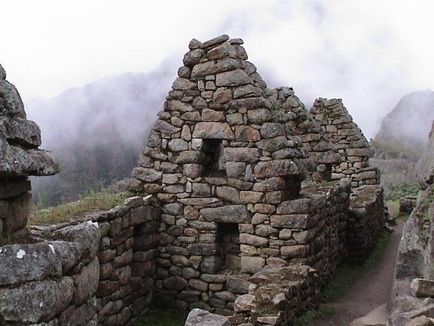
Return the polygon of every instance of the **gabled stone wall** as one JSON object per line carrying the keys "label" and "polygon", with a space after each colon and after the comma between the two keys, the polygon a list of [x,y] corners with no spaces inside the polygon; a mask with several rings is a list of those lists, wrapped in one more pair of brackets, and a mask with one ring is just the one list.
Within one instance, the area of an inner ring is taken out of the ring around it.
{"label": "gabled stone wall", "polygon": [[333,169],[332,180],[343,180],[350,181],[353,188],[364,185],[374,185],[379,184],[380,174],[377,168],[369,167],[369,159],[373,154],[368,142],[359,127],[353,121],[350,115],[340,99],[329,99],[320,98],[315,101],[314,105],[310,111],[319,122],[326,132],[328,138],[334,145],[341,157],[341,163]]}
{"label": "gabled stone wall", "polygon": [[291,134],[299,138],[308,154],[309,158],[306,162],[313,179],[316,181],[330,181],[332,178],[332,167],[341,164],[341,158],[334,145],[330,142],[326,133],[320,124],[308,110],[295,94],[292,88],[286,87],[280,87],[270,91],[269,97],[273,104],[273,114],[278,115],[284,115],[288,117],[288,121],[285,126],[291,131]]}

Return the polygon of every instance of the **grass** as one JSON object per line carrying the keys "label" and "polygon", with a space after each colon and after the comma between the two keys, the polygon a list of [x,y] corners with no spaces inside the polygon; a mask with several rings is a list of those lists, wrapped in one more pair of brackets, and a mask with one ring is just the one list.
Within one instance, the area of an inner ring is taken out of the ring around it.
{"label": "grass", "polygon": [[388,208],[389,214],[392,216],[394,216],[399,219],[405,222],[407,221],[410,215],[410,214],[400,212],[399,206],[399,200],[387,200],[385,203],[385,204]]}
{"label": "grass", "polygon": [[326,319],[329,317],[331,317],[334,313],[333,309],[324,305],[320,305],[318,309],[319,310],[311,310],[307,311],[294,322],[294,326],[310,326],[314,325],[314,322],[320,319]]}
{"label": "grass", "polygon": [[294,323],[295,326],[309,326],[314,325],[315,320],[325,319],[333,315],[333,310],[325,305],[325,303],[334,301],[344,295],[351,286],[367,272],[375,268],[383,257],[386,248],[391,238],[391,233],[383,232],[379,238],[373,250],[367,259],[363,263],[345,262],[339,266],[331,280],[323,290],[321,294],[321,302],[319,308],[316,310],[309,310],[302,314]]}
{"label": "grass", "polygon": [[386,194],[385,198],[387,201],[392,200],[392,201],[397,200],[404,197],[411,196],[417,196],[419,189],[419,185],[415,183],[402,183],[404,184],[391,185],[389,186],[389,190],[387,196]]}
{"label": "grass", "polygon": [[91,192],[86,196],[82,197],[77,201],[69,203],[61,204],[55,207],[43,208],[37,205],[34,205],[29,220],[29,225],[35,225],[54,224],[72,221],[87,212],[104,210],[108,210],[118,205],[124,203],[122,202],[131,195],[127,193]]}
{"label": "grass", "polygon": [[184,326],[185,321],[185,317],[183,313],[178,312],[171,310],[153,310],[148,312],[144,318],[137,322],[135,326]]}

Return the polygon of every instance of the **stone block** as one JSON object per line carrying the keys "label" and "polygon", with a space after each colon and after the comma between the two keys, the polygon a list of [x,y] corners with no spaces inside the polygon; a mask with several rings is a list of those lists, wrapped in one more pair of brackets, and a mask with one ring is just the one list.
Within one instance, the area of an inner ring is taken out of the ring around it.
{"label": "stone block", "polygon": [[227,205],[226,206],[213,208],[205,208],[200,210],[200,212],[204,217],[208,221],[212,222],[229,223],[250,223],[250,215],[245,205]]}

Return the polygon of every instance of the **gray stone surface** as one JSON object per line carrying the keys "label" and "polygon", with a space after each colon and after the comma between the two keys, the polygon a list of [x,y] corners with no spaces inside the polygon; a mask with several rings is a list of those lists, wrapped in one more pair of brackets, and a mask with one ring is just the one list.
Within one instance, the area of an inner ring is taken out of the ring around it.
{"label": "gray stone surface", "polygon": [[231,326],[231,323],[227,317],[211,313],[205,310],[200,309],[196,308],[191,311],[187,317],[185,324],[185,326],[195,326],[199,325],[204,326]]}

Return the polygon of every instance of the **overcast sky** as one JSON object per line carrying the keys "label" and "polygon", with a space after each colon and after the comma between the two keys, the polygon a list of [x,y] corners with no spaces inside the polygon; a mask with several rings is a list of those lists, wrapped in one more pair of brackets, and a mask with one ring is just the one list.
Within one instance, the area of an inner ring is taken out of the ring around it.
{"label": "overcast sky", "polygon": [[71,87],[75,87],[111,75],[127,72],[146,72],[156,68],[168,57],[177,58],[180,66],[190,38],[205,40],[224,33],[244,39],[249,58],[268,81],[269,86],[287,85],[293,86],[297,95],[308,105],[317,97],[340,97],[368,137],[374,136],[381,119],[398,101],[402,95],[415,90],[433,88],[434,82],[433,1],[362,0],[298,1],[262,0],[175,1],[113,0],[1,0],[0,32],[0,62],[8,72],[8,79],[16,85],[25,102],[37,97],[52,97]]}

